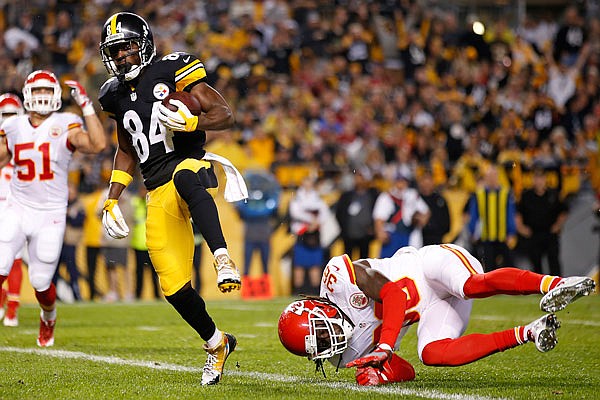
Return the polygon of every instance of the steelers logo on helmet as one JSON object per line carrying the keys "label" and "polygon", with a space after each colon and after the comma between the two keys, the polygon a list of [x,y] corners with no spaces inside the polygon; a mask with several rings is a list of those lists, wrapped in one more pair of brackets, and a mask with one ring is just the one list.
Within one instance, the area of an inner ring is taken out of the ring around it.
{"label": "steelers logo on helmet", "polygon": [[152,33],[148,25],[144,19],[135,14],[127,12],[119,12],[108,18],[103,27],[100,45],[100,55],[109,75],[117,77],[121,81],[129,81],[137,78],[144,67],[151,63],[156,53],[156,49],[153,39]]}

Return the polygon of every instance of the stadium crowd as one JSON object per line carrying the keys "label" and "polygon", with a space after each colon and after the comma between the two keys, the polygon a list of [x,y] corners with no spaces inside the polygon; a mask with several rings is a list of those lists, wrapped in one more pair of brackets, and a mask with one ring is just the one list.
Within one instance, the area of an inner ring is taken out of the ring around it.
{"label": "stadium crowd", "polygon": [[[550,186],[566,201],[585,187],[600,192],[600,15],[597,10],[566,6],[561,16],[530,16],[515,27],[503,16],[486,22],[485,34],[474,33],[471,20],[438,1],[392,0],[383,2],[306,0],[302,1],[265,0],[149,1],[122,0],[5,2],[0,15],[2,74],[0,78],[0,91],[20,94],[24,79],[33,69],[48,68],[62,80],[75,79],[84,84],[94,101],[107,75],[98,53],[101,26],[109,14],[128,9],[145,17],[154,30],[154,37],[161,56],[177,50],[196,54],[205,64],[210,84],[227,98],[236,116],[236,127],[213,138],[207,147],[230,159],[241,171],[262,168],[273,173],[283,188],[295,189],[306,176],[316,172],[326,190],[340,193],[352,187],[352,176],[358,169],[383,193],[400,177],[415,183],[424,172],[431,175],[438,191],[454,190],[467,195],[476,191],[483,172],[493,165],[499,168],[501,184],[510,188],[516,201],[532,184],[535,169],[544,169]],[[110,175],[110,162],[115,152],[116,141],[114,131],[112,145],[97,158],[79,154],[72,162],[71,177],[83,195],[104,190]],[[63,105],[79,111],[64,89]],[[103,119],[108,135],[113,129],[108,119]]]}

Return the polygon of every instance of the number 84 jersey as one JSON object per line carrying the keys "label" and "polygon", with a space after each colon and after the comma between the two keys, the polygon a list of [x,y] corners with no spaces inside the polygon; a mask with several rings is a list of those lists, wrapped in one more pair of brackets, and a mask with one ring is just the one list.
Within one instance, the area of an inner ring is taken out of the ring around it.
{"label": "number 84 jersey", "polygon": [[[320,289],[320,296],[327,298],[337,305],[352,321],[354,325],[353,333],[347,348],[342,355],[341,366],[370,352],[379,341],[382,319],[382,304],[366,296],[358,287],[356,283],[354,268],[350,258],[346,255],[331,258],[325,268]],[[372,268],[380,272],[393,282],[400,286],[407,295],[407,303],[403,326],[395,346],[397,350],[403,336],[411,324],[418,322],[421,314],[430,302],[436,297],[426,281],[421,266],[421,258],[415,248],[406,247],[397,252],[393,257],[381,259],[367,259]],[[337,366],[339,361],[338,357],[333,357],[328,361]]]}
{"label": "number 84 jersey", "polygon": [[81,127],[83,123],[82,118],[75,114],[66,112],[53,112],[37,127],[32,126],[27,115],[11,117],[4,121],[0,129],[0,135],[6,135],[8,149],[11,153],[14,170],[10,185],[10,198],[24,205],[38,209],[57,209],[67,206],[68,196],[68,170],[74,148],[68,140],[68,133],[70,129]]}
{"label": "number 84 jersey", "polygon": [[[163,99],[174,91],[189,91],[196,84],[206,79],[206,71],[200,60],[191,54],[178,52],[167,55],[145,67],[138,78],[127,82],[121,82],[114,78],[107,80],[100,89],[99,100],[103,110],[116,121],[118,128],[127,132],[136,151],[145,185],[150,190],[160,186],[169,181],[177,164],[185,158],[176,148],[186,148],[186,154],[190,154],[189,146],[194,146],[196,151],[192,152],[194,158],[201,159],[204,155],[203,146],[207,138],[204,131],[174,133],[163,126],[158,119],[158,107]],[[178,146],[178,140],[185,144]]]}

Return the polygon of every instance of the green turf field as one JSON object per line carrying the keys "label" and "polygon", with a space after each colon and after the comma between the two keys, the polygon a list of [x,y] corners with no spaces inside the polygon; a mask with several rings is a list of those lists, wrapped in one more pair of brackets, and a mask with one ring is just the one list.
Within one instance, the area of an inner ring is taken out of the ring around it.
{"label": "green turf field", "polygon": [[[40,350],[36,345],[39,312],[37,307],[25,305],[20,309],[20,325],[17,329],[0,326],[0,399],[283,399],[368,399],[391,398],[416,399],[600,399],[600,296],[594,295],[580,300],[557,314],[562,323],[558,346],[550,353],[540,353],[530,344],[495,355],[463,367],[439,368],[423,366],[417,358],[415,328],[403,340],[401,354],[415,366],[417,377],[413,382],[363,389],[355,384],[352,370],[335,371],[332,365],[326,364],[327,378],[315,373],[313,364],[284,350],[277,337],[277,320],[280,312],[291,299],[279,299],[267,302],[208,301],[209,310],[220,328],[237,335],[239,346],[228,360],[222,383],[213,387],[200,387],[199,382],[205,354],[201,349],[202,342],[166,302],[125,304],[109,304],[88,303],[71,305],[59,304],[55,347]],[[468,332],[485,333],[527,323],[541,315],[537,305],[540,296],[516,297],[501,296],[492,299],[476,300]]]}

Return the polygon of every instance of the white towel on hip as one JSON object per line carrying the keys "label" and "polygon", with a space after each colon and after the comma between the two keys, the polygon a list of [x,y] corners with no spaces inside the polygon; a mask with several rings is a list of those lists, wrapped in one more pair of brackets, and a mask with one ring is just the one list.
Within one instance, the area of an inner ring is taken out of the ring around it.
{"label": "white towel on hip", "polygon": [[236,167],[226,158],[210,152],[206,152],[203,158],[204,160],[215,161],[221,164],[226,176],[226,181],[224,193],[224,197],[227,202],[234,202],[246,199],[248,198],[248,191],[247,186],[243,177]]}

